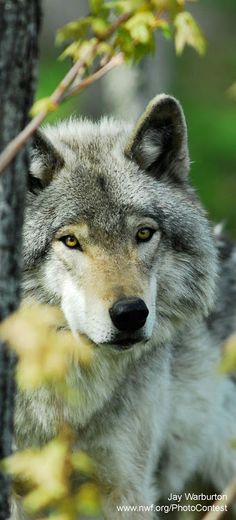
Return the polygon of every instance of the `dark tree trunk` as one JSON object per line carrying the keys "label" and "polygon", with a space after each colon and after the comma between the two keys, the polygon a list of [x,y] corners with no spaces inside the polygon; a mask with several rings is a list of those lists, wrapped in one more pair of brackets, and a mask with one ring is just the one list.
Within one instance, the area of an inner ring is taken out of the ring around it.
{"label": "dark tree trunk", "polygon": [[[40,0],[0,0],[0,152],[4,149],[8,142],[20,132],[28,121],[28,115],[33,99],[37,66],[38,46],[38,36],[40,21]],[[19,306],[20,294],[21,246],[21,232],[23,220],[24,203],[26,184],[26,175],[29,163],[29,146],[22,150],[11,164],[0,176],[0,322]],[[14,386],[14,374],[15,358],[5,344],[0,344],[0,458],[8,456],[11,452],[13,433]],[[9,479],[0,473],[0,520],[5,520],[9,515]]]}

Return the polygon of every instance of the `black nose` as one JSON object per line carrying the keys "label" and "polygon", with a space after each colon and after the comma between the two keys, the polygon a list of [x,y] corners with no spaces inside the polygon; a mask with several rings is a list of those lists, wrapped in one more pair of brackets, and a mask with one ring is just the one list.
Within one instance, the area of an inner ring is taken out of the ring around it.
{"label": "black nose", "polygon": [[149,312],[143,300],[138,298],[133,298],[131,297],[118,300],[112,307],[109,311],[111,319],[116,328],[122,331],[135,331],[141,328],[145,323]]}

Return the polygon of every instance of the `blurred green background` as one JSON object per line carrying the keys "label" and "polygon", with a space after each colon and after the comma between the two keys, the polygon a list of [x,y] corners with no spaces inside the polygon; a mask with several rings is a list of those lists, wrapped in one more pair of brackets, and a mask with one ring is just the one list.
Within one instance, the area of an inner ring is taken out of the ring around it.
{"label": "blurred green background", "polygon": [[[173,42],[164,39],[160,34],[157,40],[157,56],[146,58],[144,63],[134,71],[124,68],[119,73],[101,81],[77,98],[66,103],[55,113],[50,115],[48,121],[54,121],[75,114],[85,114],[90,117],[97,117],[107,112],[122,116],[127,113],[126,107],[123,111],[122,106],[130,105],[131,117],[137,117],[152,96],[162,91],[175,95],[182,103],[188,123],[190,152],[192,163],[192,183],[196,186],[200,196],[212,220],[216,222],[224,221],[227,234],[236,238],[236,102],[227,97],[226,91],[236,79],[236,0],[200,0],[195,4],[187,4],[201,27],[207,40],[207,50],[205,56],[199,57],[193,49],[187,48],[181,57],[176,57]],[[58,0],[45,0],[44,25],[41,42],[41,59],[37,97],[48,96],[71,64],[56,60],[59,51],[55,50],[53,42],[56,28],[70,20],[83,16],[88,10],[87,1],[67,0],[65,10],[65,2]]]}

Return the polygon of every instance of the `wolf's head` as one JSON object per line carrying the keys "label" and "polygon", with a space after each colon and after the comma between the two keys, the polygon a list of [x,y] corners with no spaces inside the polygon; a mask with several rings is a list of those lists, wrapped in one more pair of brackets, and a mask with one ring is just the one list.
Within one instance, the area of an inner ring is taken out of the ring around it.
{"label": "wolf's head", "polygon": [[150,103],[134,130],[129,124],[106,119],[97,124],[73,119],[53,127],[49,126],[35,138],[24,233],[24,250],[25,266],[24,285],[25,295],[36,301],[60,305],[70,328],[86,335],[97,344],[124,349],[139,342],[145,342],[155,335],[156,342],[169,340],[174,331],[191,320],[208,313],[213,301],[216,270],[215,250],[207,220],[194,192],[187,182],[189,162],[185,119],[179,103],[172,97],[160,95]]}

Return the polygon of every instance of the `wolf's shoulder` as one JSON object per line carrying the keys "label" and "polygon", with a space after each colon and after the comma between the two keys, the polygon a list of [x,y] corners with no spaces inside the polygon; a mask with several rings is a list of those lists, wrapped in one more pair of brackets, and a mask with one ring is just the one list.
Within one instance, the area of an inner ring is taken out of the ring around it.
{"label": "wolf's shoulder", "polygon": [[219,273],[216,304],[214,309],[207,319],[208,326],[212,332],[216,334],[219,339],[224,340],[232,333],[236,332],[236,243],[233,241],[226,238],[216,227],[215,237],[219,260]]}

